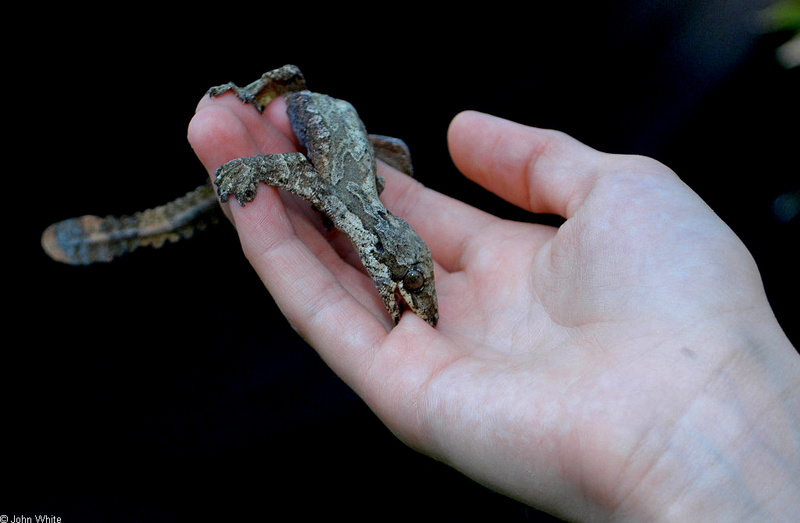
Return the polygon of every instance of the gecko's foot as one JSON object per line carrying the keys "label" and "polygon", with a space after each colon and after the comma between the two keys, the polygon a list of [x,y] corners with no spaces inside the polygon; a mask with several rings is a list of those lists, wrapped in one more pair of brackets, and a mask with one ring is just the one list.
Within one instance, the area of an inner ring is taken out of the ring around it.
{"label": "gecko's foot", "polygon": [[213,98],[221,96],[227,92],[231,92],[237,96],[243,103],[252,104],[259,112],[263,112],[263,106],[258,101],[255,95],[245,88],[242,88],[231,82],[231,83],[224,84],[210,88],[208,92],[209,96]]}
{"label": "gecko's foot", "polygon": [[259,79],[244,87],[239,87],[233,82],[210,88],[208,93],[212,98],[220,96],[230,91],[234,93],[242,102],[251,104],[261,113],[271,100],[286,93],[300,91],[306,89],[304,77],[298,68],[293,65],[286,65],[282,67],[266,72]]}
{"label": "gecko's foot", "polygon": [[256,175],[257,169],[252,166],[248,158],[239,158],[226,163],[217,169],[215,176],[215,183],[218,188],[218,194],[221,202],[226,202],[232,194],[242,206],[247,202],[252,201],[255,197],[259,180]]}

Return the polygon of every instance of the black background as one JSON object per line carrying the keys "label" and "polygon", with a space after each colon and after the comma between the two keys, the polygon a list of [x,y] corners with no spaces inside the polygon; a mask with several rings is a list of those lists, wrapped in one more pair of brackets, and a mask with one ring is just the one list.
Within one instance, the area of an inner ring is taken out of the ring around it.
{"label": "black background", "polygon": [[651,155],[675,169],[745,241],[759,263],[769,296],[781,324],[797,347],[797,218],[784,224],[771,214],[774,198],[798,189],[798,75],[774,62],[774,50],[788,35],[760,33],[755,12],[763,1],[601,2],[540,3],[425,9],[397,5],[320,9],[303,4],[267,9],[254,5],[220,3],[172,13],[159,6],[118,9],[59,7],[6,15],[6,159],[6,282],[4,324],[2,430],[5,437],[0,512],[8,514],[57,514],[65,521],[180,521],[229,517],[232,522],[289,513],[307,520],[336,516],[383,521],[392,516],[422,519],[521,521],[545,517],[403,446],[292,331],[241,254],[234,231],[225,223],[191,240],[156,251],[144,248],[110,265],[71,267],[50,262],[39,248],[39,234],[51,222],[81,214],[120,214],[158,205],[202,183],[206,175],[186,140],[186,127],[207,87],[230,81],[245,84],[269,69],[293,62],[304,71],[310,88],[353,102],[371,132],[401,137],[410,145],[417,176],[424,184],[500,215],[518,219],[537,220],[501,202],[458,175],[448,156],[445,139],[448,122],[459,110],[478,109],[531,125],[562,130],[602,151]]}

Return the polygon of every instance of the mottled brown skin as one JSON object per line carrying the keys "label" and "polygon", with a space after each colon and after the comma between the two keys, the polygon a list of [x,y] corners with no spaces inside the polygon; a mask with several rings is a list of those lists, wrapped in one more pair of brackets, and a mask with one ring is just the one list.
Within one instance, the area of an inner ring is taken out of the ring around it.
{"label": "mottled brown skin", "polygon": [[[242,205],[254,198],[259,182],[282,188],[307,200],[351,240],[394,321],[399,321],[402,303],[434,327],[439,319],[431,255],[427,246],[406,222],[389,212],[378,198],[384,181],[376,175],[376,157],[411,176],[412,170],[408,149],[402,141],[388,137],[368,135],[354,108],[347,102],[307,91],[304,78],[295,66],[288,65],[266,73],[243,89],[231,83],[209,89],[210,96],[219,96],[230,91],[260,111],[274,98],[284,95],[293,129],[306,153],[267,155],[236,159],[219,168],[216,179],[219,197],[224,203],[232,194]],[[213,186],[203,185],[172,202],[129,216],[83,216],[62,221],[49,226],[42,235],[42,247],[53,260],[76,265],[110,261],[141,246],[158,246],[187,237],[218,219],[219,207]]]}
{"label": "mottled brown skin", "polygon": [[236,159],[218,168],[216,179],[220,198],[224,203],[232,194],[242,205],[254,199],[259,182],[284,189],[308,201],[351,240],[394,321],[399,321],[401,310],[398,293],[411,310],[434,327],[438,320],[438,307],[434,283],[433,264],[429,248],[405,221],[389,212],[378,198],[383,181],[376,176],[376,154],[410,174],[410,161],[407,149],[401,141],[384,137],[369,137],[353,106],[346,102],[305,90],[303,82],[297,80],[298,71],[291,65],[263,75],[262,80],[242,89],[230,84],[211,90],[211,96],[218,96],[230,90],[236,93],[243,101],[256,104],[260,111],[271,95],[279,94],[283,90],[275,83],[282,82],[288,86],[284,95],[292,128],[306,153],[269,154]]}

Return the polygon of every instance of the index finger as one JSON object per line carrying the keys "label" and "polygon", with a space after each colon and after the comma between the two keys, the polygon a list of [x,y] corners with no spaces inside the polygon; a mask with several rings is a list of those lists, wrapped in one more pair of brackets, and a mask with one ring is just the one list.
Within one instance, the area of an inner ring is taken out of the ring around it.
{"label": "index finger", "polygon": [[[379,316],[372,311],[381,310],[382,305],[369,278],[340,258],[316,228],[297,213],[292,213],[285,207],[277,190],[261,185],[253,201],[244,206],[226,204],[238,231],[244,252],[286,317],[340,374],[347,376],[354,361],[359,361],[387,335],[390,319],[384,314]],[[189,139],[196,153],[208,170],[212,174],[220,164],[232,158],[294,149],[294,145],[264,116],[235,100],[219,100],[200,105],[189,127]],[[353,339],[353,332],[357,332],[359,340]]]}

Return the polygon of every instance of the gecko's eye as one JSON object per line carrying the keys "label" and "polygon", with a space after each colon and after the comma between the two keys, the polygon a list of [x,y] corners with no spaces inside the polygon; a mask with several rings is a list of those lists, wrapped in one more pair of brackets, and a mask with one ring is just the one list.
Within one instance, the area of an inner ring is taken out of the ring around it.
{"label": "gecko's eye", "polygon": [[406,290],[413,292],[420,290],[423,286],[425,282],[425,278],[421,272],[415,269],[409,269],[406,273],[403,280],[403,285]]}

